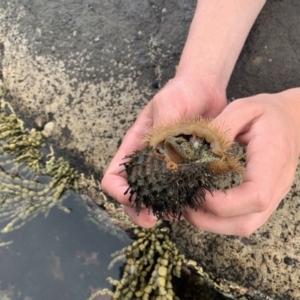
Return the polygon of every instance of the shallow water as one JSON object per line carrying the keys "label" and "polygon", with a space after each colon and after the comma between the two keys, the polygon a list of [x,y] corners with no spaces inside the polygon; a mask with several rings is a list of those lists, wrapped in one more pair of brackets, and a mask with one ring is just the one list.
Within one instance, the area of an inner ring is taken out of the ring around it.
{"label": "shallow water", "polygon": [[[121,249],[130,243],[130,239],[118,229],[118,237],[101,228],[88,219],[93,213],[79,195],[71,192],[63,204],[73,211],[68,214],[54,207],[46,218],[41,214],[21,228],[6,234],[0,233],[0,242],[13,240],[12,244],[0,248],[0,259],[1,263],[0,276],[0,300],[16,299],[27,300],[51,300],[55,299],[64,300],[88,299],[93,292],[97,289],[105,287],[112,288],[106,280],[108,276],[118,279],[120,275],[120,269],[122,262],[117,263],[112,270],[108,270],[108,265],[112,259],[110,255],[114,252]],[[110,298],[103,295],[103,300]]]}

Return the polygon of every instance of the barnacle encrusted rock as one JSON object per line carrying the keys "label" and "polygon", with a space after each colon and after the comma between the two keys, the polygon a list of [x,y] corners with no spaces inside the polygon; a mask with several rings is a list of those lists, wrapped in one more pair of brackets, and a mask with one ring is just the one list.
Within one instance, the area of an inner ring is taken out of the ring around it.
{"label": "barnacle encrusted rock", "polygon": [[144,140],[150,144],[146,148],[125,157],[130,160],[123,164],[128,175],[128,181],[129,187],[125,194],[129,192],[129,198],[139,214],[142,205],[151,210],[158,219],[166,217],[178,219],[188,206],[196,210],[205,198],[206,191],[211,193],[215,189],[220,188],[220,179],[233,174],[240,174],[243,170],[238,158],[234,157],[232,153],[233,144],[230,140],[229,135],[211,120],[201,118],[171,122],[167,125],[155,128]]}

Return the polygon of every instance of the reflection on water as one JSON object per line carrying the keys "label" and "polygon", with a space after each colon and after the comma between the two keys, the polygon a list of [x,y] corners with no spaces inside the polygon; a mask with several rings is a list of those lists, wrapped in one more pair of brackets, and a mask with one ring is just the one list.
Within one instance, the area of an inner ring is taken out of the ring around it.
{"label": "reflection on water", "polygon": [[[89,220],[92,216],[92,211],[79,195],[69,191],[69,197],[63,202],[72,212],[68,214],[54,207],[46,218],[41,214],[18,230],[6,234],[0,233],[0,243],[9,240],[14,242],[8,246],[0,248],[1,267],[0,272],[0,300],[16,299],[29,300],[67,299],[78,300],[88,299],[91,294],[100,288],[112,286],[105,280],[109,276],[119,279],[122,262],[116,264],[112,270],[107,269],[111,259],[110,254],[130,244],[130,239],[119,230],[117,236],[111,234]],[[103,300],[110,297],[103,296]]]}

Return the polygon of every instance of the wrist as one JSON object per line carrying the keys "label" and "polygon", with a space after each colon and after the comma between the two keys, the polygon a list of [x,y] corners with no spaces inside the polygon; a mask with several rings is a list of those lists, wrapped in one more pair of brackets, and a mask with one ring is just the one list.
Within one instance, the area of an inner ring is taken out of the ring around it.
{"label": "wrist", "polygon": [[208,81],[213,82],[224,90],[226,89],[228,82],[237,59],[249,32],[257,16],[264,4],[266,0],[240,1],[229,0],[225,2],[217,0],[200,0],[198,3],[188,36],[177,70],[178,77],[183,75],[181,74],[186,74],[190,77],[208,78]]}

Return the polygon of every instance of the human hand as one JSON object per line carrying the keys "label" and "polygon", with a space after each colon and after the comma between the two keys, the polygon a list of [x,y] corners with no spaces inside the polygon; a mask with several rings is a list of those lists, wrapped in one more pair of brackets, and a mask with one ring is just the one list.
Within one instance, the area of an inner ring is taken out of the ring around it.
{"label": "human hand", "polygon": [[254,21],[266,0],[236,2],[232,1],[227,2],[207,0],[208,1],[198,1],[194,17],[191,25],[186,43],[176,70],[176,77],[171,81],[154,97],[140,114],[137,120],[124,137],[123,142],[110,164],[102,180],[102,188],[120,203],[125,205],[125,210],[135,223],[144,227],[152,227],[156,221],[154,217],[148,214],[147,210],[143,209],[138,217],[124,193],[128,187],[125,172],[118,174],[123,168],[118,166],[124,157],[131,154],[136,150],[142,149],[146,145],[141,143],[141,139],[148,133],[153,126],[157,126],[170,119],[179,119],[198,116],[215,117],[222,111],[226,104],[225,90],[236,61],[249,31]]}
{"label": "human hand", "polygon": [[124,168],[121,164],[125,156],[131,154],[135,151],[144,148],[146,144],[141,142],[142,138],[151,130],[153,126],[157,126],[171,119],[180,119],[188,117],[195,117],[201,115],[208,117],[214,117],[220,113],[226,105],[225,91],[218,90],[213,84],[206,79],[202,84],[197,84],[191,80],[177,77],[169,82],[148,104],[139,115],[135,123],[127,132],[119,149],[112,160],[102,180],[102,188],[112,197],[124,205],[125,211],[135,223],[143,227],[152,227],[157,221],[153,215],[149,214],[148,209],[143,208],[138,215],[129,200],[129,196],[123,194],[128,188],[126,172],[121,172]]}
{"label": "human hand", "polygon": [[184,215],[185,219],[195,227],[199,229],[220,234],[243,236],[248,236],[265,223],[291,188],[298,163],[300,147],[300,134],[299,130],[300,116],[300,87],[275,94],[264,94],[237,100],[227,106],[215,120],[224,124],[231,129],[232,137],[247,146],[246,160],[247,164],[242,184],[226,191],[216,191],[211,195],[206,193],[206,200],[197,211],[190,209]]}

